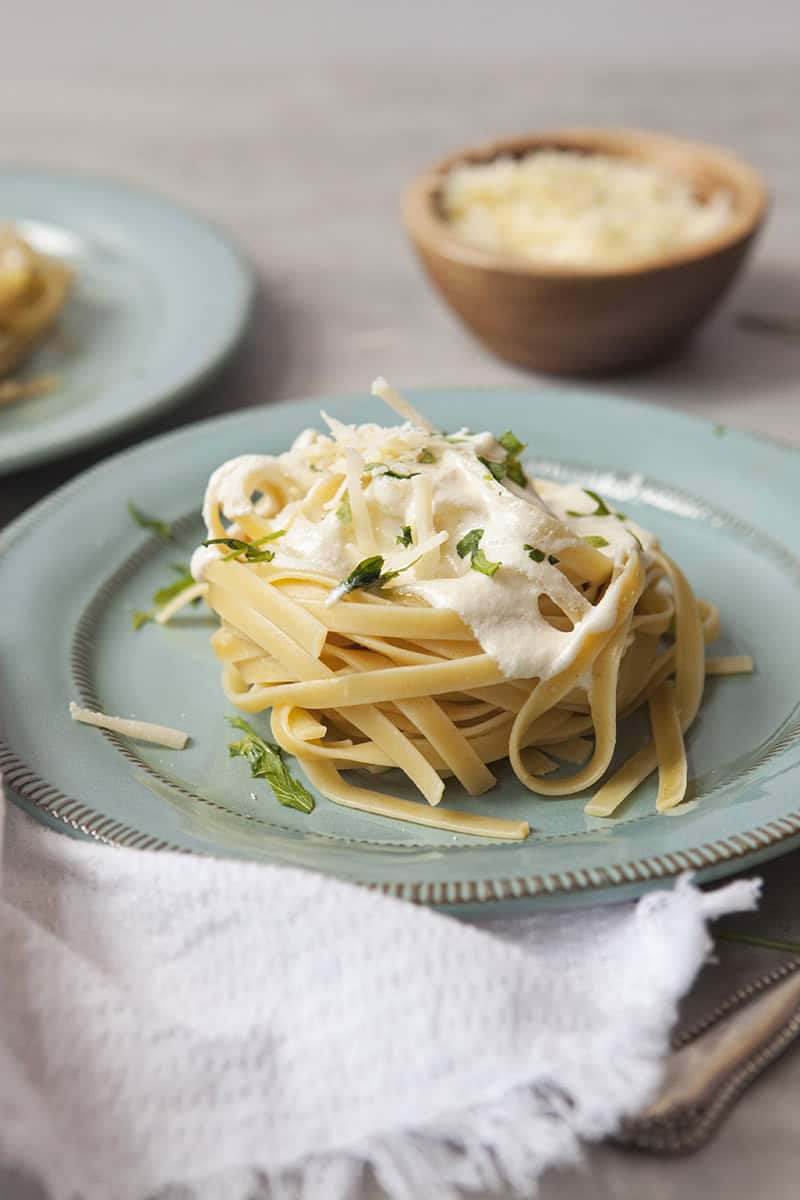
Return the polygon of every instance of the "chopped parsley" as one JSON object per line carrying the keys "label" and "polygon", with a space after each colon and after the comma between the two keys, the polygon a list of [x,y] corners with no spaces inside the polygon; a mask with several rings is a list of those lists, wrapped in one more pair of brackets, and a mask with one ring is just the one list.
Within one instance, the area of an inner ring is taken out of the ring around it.
{"label": "chopped parsley", "polygon": [[506,450],[506,459],[500,463],[478,455],[479,460],[487,469],[495,480],[500,482],[507,478],[517,485],[524,488],[527,484],[527,478],[517,457],[526,449],[527,444],[522,442],[511,430],[507,430],[495,440]]}
{"label": "chopped parsley", "polygon": [[[171,563],[171,569],[179,576],[175,581],[156,590],[152,596],[152,602],[157,608],[161,608],[186,589],[193,585],[195,581],[190,572],[188,565],[180,563]],[[135,632],[154,619],[154,610],[135,610],[132,615],[132,627]],[[197,597],[191,602],[194,607],[200,603],[201,597]]]}
{"label": "chopped parsley", "polygon": [[416,458],[416,461],[421,464],[428,464],[435,463],[437,460],[435,455],[432,450],[425,448],[420,450]]}
{"label": "chopped parsley", "polygon": [[396,539],[396,543],[404,547],[408,547],[412,542],[412,531],[410,525],[405,525],[401,527],[401,532]]}
{"label": "chopped parsley", "polygon": [[507,469],[505,462],[495,462],[482,456],[478,456],[480,462],[486,467],[490,474],[496,481],[500,482],[506,477]]}
{"label": "chopped parsley", "polygon": [[509,455],[505,464],[507,477],[520,487],[524,488],[527,484],[527,479],[521,465],[517,459]]}
{"label": "chopped parsley", "polygon": [[369,588],[375,586],[380,578],[384,563],[384,558],[380,555],[375,555],[367,558],[358,563],[348,576],[340,582],[333,592],[337,599],[356,590]]}
{"label": "chopped parsley", "polygon": [[228,722],[234,727],[242,731],[245,736],[238,741],[227,744],[230,757],[242,756],[247,762],[253,777],[266,780],[280,804],[309,815],[314,809],[316,803],[307,788],[290,774],[285,764],[280,748],[276,745],[263,739],[242,717],[228,718]]}
{"label": "chopped parsley", "polygon": [[501,562],[493,562],[487,558],[479,543],[484,535],[484,528],[469,530],[458,542],[456,548],[459,557],[464,558],[469,556],[471,568],[489,577],[493,576],[502,564]]}
{"label": "chopped parsley", "polygon": [[403,571],[407,570],[418,562],[422,555],[419,555],[404,566],[400,568],[382,573],[377,585],[382,587],[385,583],[398,576]]}
{"label": "chopped parsley", "polygon": [[476,529],[471,530],[460,539],[456,547],[459,557],[463,558],[473,553],[479,548],[480,542],[484,534],[484,529]]}
{"label": "chopped parsley", "polygon": [[349,498],[349,494],[345,492],[340,502],[335,511],[336,518],[343,524],[348,524],[352,523],[352,511]]}
{"label": "chopped parsley", "polygon": [[[153,603],[160,607],[166,604],[187,588],[193,585],[195,581],[189,569],[188,565],[179,563],[171,563],[171,568],[178,576],[177,580],[155,591],[152,597]],[[199,603],[200,596],[193,603]]]}
{"label": "chopped parsley", "polygon": [[501,436],[496,439],[501,446],[510,454],[515,456],[520,454],[527,448],[527,444],[522,442],[512,431],[506,430]]}
{"label": "chopped parsley", "polygon": [[606,547],[610,544],[605,538],[600,535],[590,535],[582,537],[582,540],[591,546],[598,548]]}
{"label": "chopped parsley", "polygon": [[327,606],[331,606],[344,596],[356,590],[364,590],[376,587],[380,588],[419,561],[419,556],[401,568],[385,572],[383,571],[384,559],[382,555],[375,555],[367,558],[358,563],[351,573],[336,586],[329,594],[325,602]]}
{"label": "chopped parsley", "polygon": [[560,559],[552,554],[547,554],[540,549],[529,544],[524,544],[523,548],[527,552],[530,559],[536,563],[540,563],[544,561],[546,556],[548,562],[552,565],[559,565]]}
{"label": "chopped parsley", "polygon": [[575,510],[567,510],[567,515],[575,517],[600,516],[612,516],[622,521],[627,519],[624,513],[617,512],[613,512],[598,493],[590,489],[582,489],[595,503],[596,507],[591,513],[582,513]]}
{"label": "chopped parsley", "polygon": [[502,564],[488,560],[483,550],[479,548],[471,555],[471,568],[489,577],[493,576]]}
{"label": "chopped parsley", "polygon": [[127,500],[127,508],[132,520],[141,528],[147,530],[163,540],[171,540],[172,534],[170,523],[162,519],[144,513],[132,500]]}
{"label": "chopped parsley", "polygon": [[260,562],[270,562],[274,557],[274,551],[260,548],[266,543],[277,539],[285,534],[286,530],[282,529],[273,532],[253,541],[248,542],[232,537],[226,537],[210,539],[203,542],[204,546],[219,544],[224,545],[231,551],[222,561],[228,561],[235,558],[239,561],[255,563]]}

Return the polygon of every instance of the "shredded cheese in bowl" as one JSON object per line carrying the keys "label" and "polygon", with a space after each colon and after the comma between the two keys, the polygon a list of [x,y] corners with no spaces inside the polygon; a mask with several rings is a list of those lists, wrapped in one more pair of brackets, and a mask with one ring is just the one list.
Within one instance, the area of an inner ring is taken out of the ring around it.
{"label": "shredded cheese in bowl", "polygon": [[447,173],[441,191],[442,211],[455,232],[465,240],[489,249],[509,252],[536,262],[577,266],[621,266],[706,241],[718,234],[733,218],[732,198],[726,190],[718,190],[705,201],[696,197],[687,181],[654,164],[602,154],[553,149],[534,151],[520,158],[505,156],[486,163],[468,163],[453,168]]}

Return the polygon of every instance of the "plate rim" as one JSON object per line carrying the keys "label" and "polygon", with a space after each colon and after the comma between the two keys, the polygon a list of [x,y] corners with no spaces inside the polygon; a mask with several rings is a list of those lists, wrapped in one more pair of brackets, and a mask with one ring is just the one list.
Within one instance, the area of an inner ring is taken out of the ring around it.
{"label": "plate rim", "polygon": [[143,199],[154,206],[165,210],[213,238],[220,250],[228,257],[231,273],[230,308],[226,321],[220,325],[218,338],[210,344],[205,344],[193,367],[177,385],[156,387],[148,400],[137,403],[135,407],[95,420],[84,429],[68,431],[59,438],[6,454],[0,445],[0,477],[76,453],[123,433],[179,404],[185,397],[202,386],[221,368],[242,337],[253,311],[257,288],[258,273],[239,243],[221,223],[205,217],[190,206],[174,200],[155,189],[130,182],[123,177],[92,170],[62,170],[11,161],[0,165],[0,187],[5,178],[27,178],[47,183],[88,185],[93,188],[107,189]]}
{"label": "plate rim", "polygon": [[[595,895],[600,903],[613,902],[615,891],[674,879],[688,871],[704,876],[727,874],[746,867],[751,857],[759,860],[780,852],[782,843],[800,838],[800,807],[750,829],[688,849],[645,855],[620,864],[489,879],[378,881],[354,878],[352,882],[400,899],[440,906],[476,906],[504,902]],[[5,783],[31,806],[78,833],[108,845],[157,851],[166,850],[225,858],[214,850],[204,851],[174,843],[103,814],[67,794],[36,771],[0,735],[0,768]],[[0,531],[0,558],[55,507],[117,467],[118,461],[221,424],[243,414],[237,411],[194,422],[128,447],[85,470],[38,502]],[[495,388],[485,387],[415,389],[428,394],[458,392],[477,396],[490,392],[529,398],[546,389],[503,386]],[[788,453],[800,462],[800,447],[733,428],[737,436]],[[277,409],[317,403],[314,396],[255,406],[243,411],[268,415]],[[660,407],[660,412],[696,429],[714,425],[708,419]],[[591,392],[593,402],[609,401],[641,412],[642,403],[605,392]],[[327,405],[348,404],[359,397],[351,393],[323,399]],[[581,388],[563,388],[564,393],[581,393]]]}
{"label": "plate rim", "polygon": [[[410,881],[384,881],[350,878],[347,882],[414,903],[441,906],[470,906],[559,897],[564,899],[589,893],[603,903],[614,901],[614,892],[674,879],[688,873],[704,878],[745,868],[751,859],[762,860],[780,852],[781,843],[800,838],[800,809],[728,839],[718,839],[695,848],[653,855],[610,867],[583,868],[546,875],[537,874],[486,880]],[[202,857],[228,857],[167,841],[103,814],[60,791],[27,765],[0,739],[0,769],[5,784],[35,808],[78,833],[112,847],[193,854]]]}

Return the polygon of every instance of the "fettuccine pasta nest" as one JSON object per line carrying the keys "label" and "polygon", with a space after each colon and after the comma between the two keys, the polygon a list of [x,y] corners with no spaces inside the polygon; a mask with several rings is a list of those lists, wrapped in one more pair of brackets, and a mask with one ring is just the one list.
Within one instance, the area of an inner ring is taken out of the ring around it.
{"label": "fettuccine pasta nest", "polygon": [[[269,712],[273,737],[299,764],[317,790],[338,804],[410,822],[493,838],[527,837],[529,824],[484,814],[457,812],[441,805],[445,780],[452,777],[472,796],[490,792],[497,780],[491,766],[508,760],[521,783],[539,797],[560,798],[593,789],[586,813],[609,817],[650,773],[658,772],[657,808],[663,812],[681,803],[688,787],[684,735],[701,706],[706,668],[705,648],[721,631],[717,608],[695,596],[682,571],[651,535],[589,489],[528,478],[521,457],[525,446],[513,433],[444,435],[408,406],[383,380],[373,388],[407,419],[400,427],[347,426],[327,417],[328,435],[306,430],[282,456],[247,455],[223,465],[210,479],[204,509],[209,539],[193,556],[193,577],[221,623],[212,638],[227,698],[244,713]],[[637,752],[609,776],[620,720],[638,709],[648,710],[652,735]],[[353,782],[349,771],[380,773],[395,767],[416,785],[424,804]],[[718,674],[750,668],[748,660],[716,659],[709,668]]]}

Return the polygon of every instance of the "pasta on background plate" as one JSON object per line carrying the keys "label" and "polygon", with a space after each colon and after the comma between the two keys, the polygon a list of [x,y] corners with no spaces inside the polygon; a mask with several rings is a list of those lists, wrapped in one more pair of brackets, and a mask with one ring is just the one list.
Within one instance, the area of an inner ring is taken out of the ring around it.
{"label": "pasta on background plate", "polygon": [[38,253],[13,227],[0,225],[0,405],[52,390],[56,381],[52,376],[40,376],[34,379],[22,381],[7,378],[29,355],[42,338],[48,333],[67,300],[72,277],[72,270],[62,262]]}

